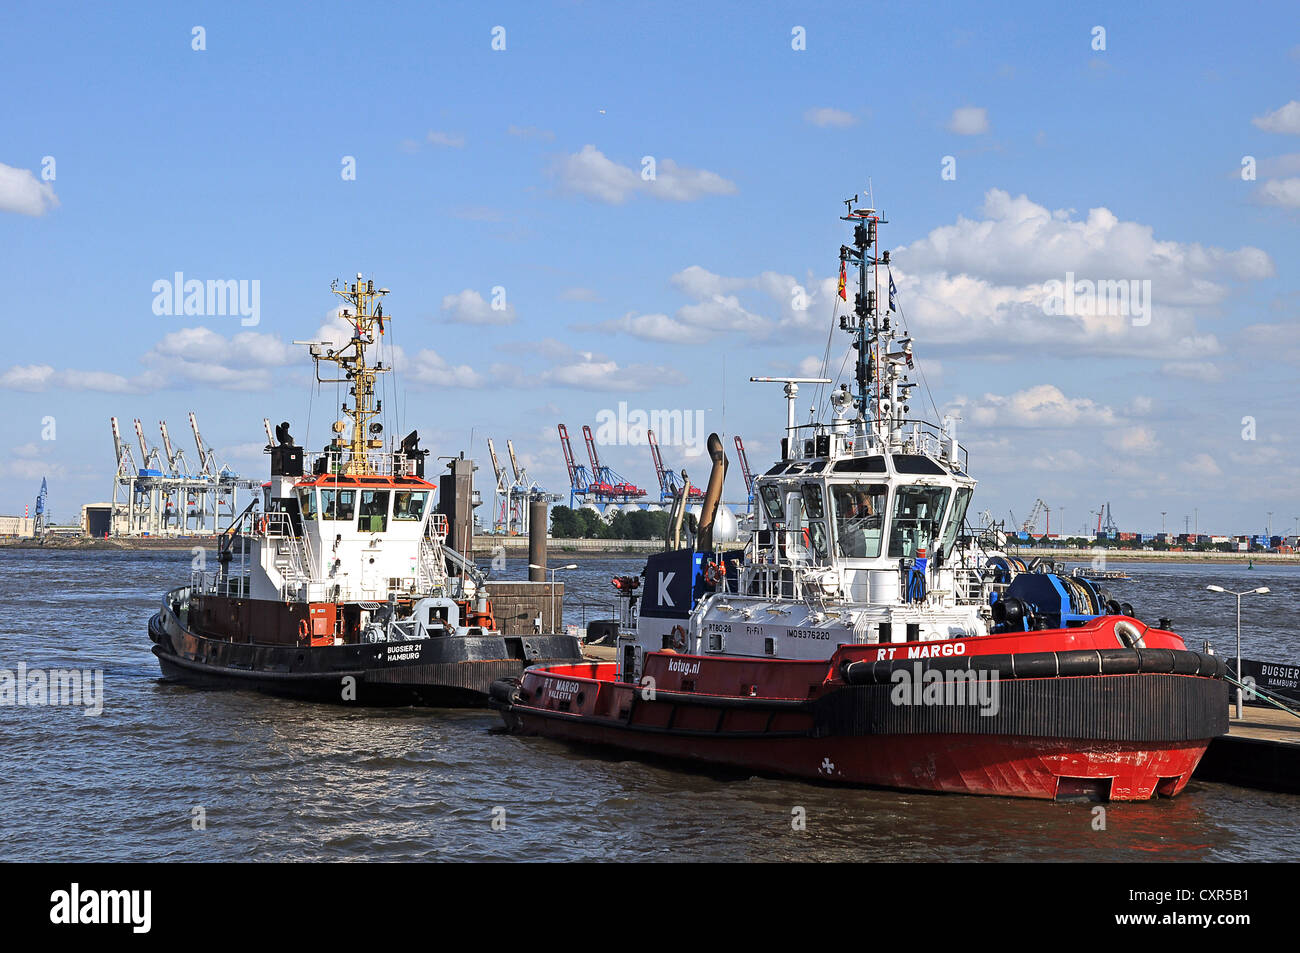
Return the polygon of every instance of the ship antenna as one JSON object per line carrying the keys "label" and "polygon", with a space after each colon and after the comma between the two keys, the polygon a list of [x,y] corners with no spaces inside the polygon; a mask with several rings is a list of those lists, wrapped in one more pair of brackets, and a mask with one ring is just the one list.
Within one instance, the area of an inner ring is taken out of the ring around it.
{"label": "ship antenna", "polygon": [[[841,258],[856,265],[859,273],[858,289],[852,314],[841,318],[840,327],[855,336],[854,348],[857,352],[855,365],[856,397],[859,421],[865,422],[873,417],[876,439],[883,438],[884,423],[882,362],[885,358],[888,322],[882,327],[878,301],[879,281],[878,268],[883,259],[879,255],[877,228],[884,221],[873,207],[855,207],[858,197],[844,201],[849,212],[841,219],[854,224],[853,245],[841,247]],[[888,408],[892,426],[895,401]]]}
{"label": "ship antenna", "polygon": [[[372,366],[366,362],[366,350],[376,344],[375,329],[384,334],[384,325],[393,318],[373,305],[390,291],[386,288],[375,289],[373,280],[364,280],[360,272],[355,283],[344,282],[341,291],[337,278],[331,282],[331,291],[350,305],[342,307],[340,316],[350,324],[353,334],[347,343],[336,349],[320,343],[298,342],[308,344],[315,364],[317,383],[349,384],[348,392],[354,398],[350,407],[344,402],[341,412],[352,420],[351,433],[345,440],[338,424],[332,446],[341,452],[346,446],[347,458],[342,463],[342,473],[349,475],[368,475],[376,472],[370,461],[369,450],[382,448],[383,440],[376,435],[382,431],[382,424],[370,422],[382,411],[382,402],[375,399],[375,381],[378,374],[390,372],[391,368],[379,363]],[[320,373],[321,360],[339,365],[339,378],[323,378]]]}

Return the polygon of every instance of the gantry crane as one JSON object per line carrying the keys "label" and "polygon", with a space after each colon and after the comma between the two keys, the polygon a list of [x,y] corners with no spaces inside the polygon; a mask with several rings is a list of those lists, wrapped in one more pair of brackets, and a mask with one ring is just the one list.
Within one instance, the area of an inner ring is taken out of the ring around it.
{"label": "gantry crane", "polygon": [[570,507],[572,508],[578,498],[585,499],[590,491],[591,478],[587,472],[585,465],[576,461],[572,449],[566,426],[561,423],[557,427],[564,454],[570,482]]}
{"label": "gantry crane", "polygon": [[[652,460],[661,491],[660,503],[671,503],[675,497],[680,492],[681,482],[678,476],[674,471],[666,469],[662,461],[659,445],[652,430],[647,430],[647,440],[651,450]],[[689,490],[689,499],[702,499],[703,491],[697,487],[691,486]]]}
{"label": "gantry crane", "polygon": [[737,457],[741,467],[748,504],[751,509],[753,505],[754,487],[754,475],[751,470],[740,434],[735,436],[734,441],[737,453]]}
{"label": "gantry crane", "polygon": [[593,434],[589,425],[583,425],[583,432],[592,468],[592,481],[589,485],[589,492],[600,499],[628,501],[645,497],[646,491],[624,479],[609,467],[600,463]]}

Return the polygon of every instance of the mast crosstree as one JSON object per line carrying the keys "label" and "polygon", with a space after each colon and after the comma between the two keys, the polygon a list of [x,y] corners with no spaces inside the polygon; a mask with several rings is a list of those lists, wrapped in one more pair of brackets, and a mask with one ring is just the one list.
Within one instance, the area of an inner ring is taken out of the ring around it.
{"label": "mast crosstree", "polygon": [[[351,434],[346,438],[342,437],[347,426],[341,419],[333,425],[335,435],[330,446],[341,453],[346,448],[346,457],[341,460],[341,472],[346,475],[370,475],[376,472],[368,451],[383,448],[382,423],[370,421],[382,412],[382,402],[375,399],[375,382],[377,375],[392,370],[381,362],[370,365],[366,359],[366,349],[376,344],[375,329],[382,335],[385,330],[385,321],[391,320],[377,300],[390,293],[388,288],[375,289],[373,280],[364,280],[359,272],[355,283],[345,283],[341,290],[336,279],[330,289],[352,307],[342,307],[340,317],[352,326],[353,337],[338,350],[319,343],[309,343],[310,352],[315,362],[317,381],[321,383],[347,383],[353,400],[351,407],[345,402],[341,412],[351,420]],[[327,361],[339,365],[341,377],[321,377],[320,361]]]}

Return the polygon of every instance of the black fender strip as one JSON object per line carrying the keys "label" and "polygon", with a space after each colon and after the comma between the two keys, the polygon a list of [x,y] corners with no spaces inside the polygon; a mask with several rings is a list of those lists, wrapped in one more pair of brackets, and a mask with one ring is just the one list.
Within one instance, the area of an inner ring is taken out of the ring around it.
{"label": "black fender strip", "polygon": [[1097,649],[1056,652],[1001,654],[850,662],[842,666],[841,675],[851,685],[889,684],[900,670],[912,673],[919,664],[922,671],[936,669],[947,672],[976,670],[989,675],[995,672],[1000,679],[1065,677],[1097,675],[1172,674],[1220,679],[1226,674],[1227,666],[1218,656],[1185,650],[1138,648]]}
{"label": "black fender strip", "polygon": [[813,702],[814,737],[910,734],[1007,735],[1105,741],[1174,742],[1204,741],[1225,733],[1228,728],[1228,685],[1218,678],[1152,673],[1134,675],[1027,678],[1021,677],[975,680],[921,681],[902,679],[897,683],[847,684]]}

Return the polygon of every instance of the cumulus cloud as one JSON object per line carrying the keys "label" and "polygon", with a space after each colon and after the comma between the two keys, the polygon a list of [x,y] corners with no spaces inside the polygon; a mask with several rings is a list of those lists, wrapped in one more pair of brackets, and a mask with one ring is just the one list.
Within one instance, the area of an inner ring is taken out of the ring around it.
{"label": "cumulus cloud", "polygon": [[1283,134],[1300,135],[1300,101],[1292,100],[1276,110],[1252,119],[1252,124],[1263,131]]}
{"label": "cumulus cloud", "polygon": [[782,325],[802,320],[814,295],[803,288],[794,277],[771,271],[748,277],[726,277],[692,265],[673,275],[670,283],[691,301],[678,308],[673,314],[628,312],[620,317],[589,325],[575,325],[575,331],[623,333],[642,340],[661,343],[695,344],[729,332],[743,334],[751,341],[767,338]]}
{"label": "cumulus cloud", "polygon": [[805,121],[819,127],[847,127],[856,124],[857,120],[854,115],[846,111],[831,107],[809,108],[804,114]]}
{"label": "cumulus cloud", "polygon": [[[1071,210],[1050,210],[1028,199],[995,189],[986,194],[981,216],[937,228],[921,239],[895,250],[895,277],[909,322],[934,346],[1006,356],[1010,344],[1020,353],[1029,350],[1193,360],[1218,353],[1222,347],[1214,336],[1197,328],[1197,316],[1214,308],[1232,293],[1228,282],[1259,281],[1275,274],[1274,261],[1262,250],[1247,245],[1235,250],[1157,239],[1151,226],[1123,221],[1106,208],[1094,208],[1081,218]],[[1047,282],[1063,283],[1070,272],[1077,282],[1149,281],[1149,321],[1143,325],[1134,311],[1078,306],[1066,314],[1049,314]]]}
{"label": "cumulus cloud", "polygon": [[0,389],[30,392],[41,392],[51,390],[87,391],[109,393],[144,393],[161,382],[156,375],[144,374],[131,378],[109,372],[68,369],[57,369],[47,364],[30,364],[26,365],[14,365],[0,372]]}
{"label": "cumulus cloud", "polygon": [[979,135],[988,132],[989,126],[987,108],[968,106],[958,108],[954,110],[947,124],[948,131],[960,135]]}
{"label": "cumulus cloud", "polygon": [[441,310],[448,322],[475,325],[506,325],[514,323],[518,317],[512,305],[505,301],[502,308],[494,308],[476,290],[466,289],[458,293],[445,296],[442,300]]}
{"label": "cumulus cloud", "polygon": [[226,337],[206,327],[193,327],[168,333],[141,359],[170,385],[203,384],[222,390],[268,390],[273,382],[272,369],[288,365],[296,359],[289,344],[274,335],[245,331]]}
{"label": "cumulus cloud", "polygon": [[641,170],[619,164],[609,159],[592,145],[587,144],[579,152],[563,157],[550,171],[562,191],[583,196],[609,204],[620,205],[635,195],[640,194],[667,201],[692,201],[708,195],[732,195],[738,190],[733,183],[713,172],[681,166],[671,159],[656,160],[654,178],[644,178]]}
{"label": "cumulus cloud", "polygon": [[1186,475],[1200,478],[1215,477],[1221,477],[1223,472],[1217,461],[1207,453],[1200,453],[1185,461],[1178,464],[1178,469]]}
{"label": "cumulus cloud", "polygon": [[1296,177],[1281,179],[1271,179],[1262,183],[1256,191],[1253,198],[1260,204],[1288,208],[1300,208],[1300,178]]}
{"label": "cumulus cloud", "polygon": [[1140,425],[1122,429],[1109,436],[1107,442],[1116,449],[1132,454],[1147,454],[1155,452],[1161,446],[1153,430],[1149,427]]}
{"label": "cumulus cloud", "polygon": [[1112,426],[1119,420],[1114,410],[1087,397],[1070,398],[1054,385],[1043,384],[1007,395],[988,393],[977,399],[959,397],[951,403],[949,410],[972,424],[987,428],[1053,429]]}
{"label": "cumulus cloud", "polygon": [[181,328],[166,334],[140,359],[145,369],[131,376],[99,370],[57,369],[47,364],[14,365],[0,372],[0,389],[34,392],[60,390],[126,394],[142,394],[164,389],[202,385],[221,390],[267,390],[273,385],[273,370],[296,360],[291,346],[274,335],[242,330],[228,337],[205,327]]}
{"label": "cumulus cloud", "polygon": [[526,351],[534,358],[551,362],[549,366],[537,371],[533,365],[526,369],[504,364],[493,365],[492,377],[506,384],[523,387],[556,387],[589,391],[624,392],[640,391],[685,383],[685,378],[680,372],[670,367],[641,363],[622,364],[603,354],[575,349],[554,339],[546,339],[539,342],[517,343],[509,349]]}
{"label": "cumulus cloud", "polygon": [[483,387],[487,382],[485,377],[468,364],[453,365],[432,349],[422,349],[411,359],[402,361],[399,370],[403,375],[403,381],[435,388],[447,388],[470,389]]}
{"label": "cumulus cloud", "polygon": [[60,204],[51,184],[39,181],[31,171],[13,167],[0,163],[0,211],[11,212],[31,216],[40,216]]}

